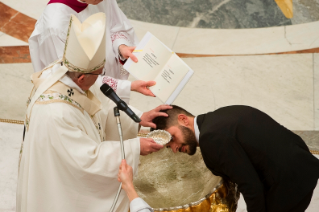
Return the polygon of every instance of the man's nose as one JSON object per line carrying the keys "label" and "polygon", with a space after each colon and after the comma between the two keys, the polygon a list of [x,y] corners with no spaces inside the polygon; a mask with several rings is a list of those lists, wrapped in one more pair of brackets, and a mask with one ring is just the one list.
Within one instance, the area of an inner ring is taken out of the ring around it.
{"label": "man's nose", "polygon": [[173,152],[176,153],[178,150],[177,144],[172,143],[171,145],[170,143],[170,146]]}

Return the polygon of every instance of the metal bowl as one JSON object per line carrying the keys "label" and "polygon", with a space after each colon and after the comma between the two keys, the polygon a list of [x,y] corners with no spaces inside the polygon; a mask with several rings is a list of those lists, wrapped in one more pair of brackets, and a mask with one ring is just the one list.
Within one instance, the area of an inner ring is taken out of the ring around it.
{"label": "metal bowl", "polygon": [[165,145],[170,142],[171,138],[172,138],[171,134],[164,130],[155,130],[151,132],[146,135],[147,138],[153,138],[154,141],[159,144],[164,145]]}

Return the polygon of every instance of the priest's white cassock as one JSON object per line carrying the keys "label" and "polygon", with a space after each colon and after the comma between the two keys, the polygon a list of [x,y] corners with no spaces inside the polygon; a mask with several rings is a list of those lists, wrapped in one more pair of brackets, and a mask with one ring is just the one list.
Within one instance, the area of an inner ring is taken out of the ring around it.
{"label": "priest's white cassock", "polygon": [[[118,169],[121,161],[120,150],[116,121],[113,115],[113,105],[100,91],[97,82],[86,93],[74,83],[65,79],[67,71],[89,73],[98,70],[103,67],[105,60],[105,13],[98,13],[88,18],[82,26],[74,15],[71,20],[63,60],[53,64],[41,72],[37,72],[32,75],[32,80],[34,87],[29,103],[25,123],[26,129],[25,138],[21,150],[21,159],[19,171],[17,190],[17,212],[69,212],[73,211],[80,212],[93,212],[108,211],[111,206],[119,185],[117,178]],[[136,174],[141,146],[137,137],[138,125],[132,121],[126,115],[122,114],[121,119],[124,132],[126,160]],[[125,192],[121,192],[115,211],[122,212],[127,212],[129,208],[129,202]],[[139,199],[142,208],[150,208],[143,200]]]}

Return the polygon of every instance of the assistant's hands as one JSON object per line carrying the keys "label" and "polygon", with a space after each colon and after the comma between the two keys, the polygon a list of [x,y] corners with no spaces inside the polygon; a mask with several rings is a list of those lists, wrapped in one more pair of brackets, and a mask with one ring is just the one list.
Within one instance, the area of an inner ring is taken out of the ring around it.
{"label": "assistant's hands", "polygon": [[127,46],[123,44],[119,46],[119,50],[121,55],[126,59],[131,58],[135,63],[139,61],[138,60],[136,56],[132,53],[136,47],[132,46]]}
{"label": "assistant's hands", "polygon": [[121,182],[122,182],[122,189],[126,190],[129,187],[133,185],[133,172],[132,167],[127,164],[125,159],[123,159],[119,168],[118,177],[118,181]]}
{"label": "assistant's hands", "polygon": [[150,96],[155,97],[155,95],[150,91],[148,87],[150,87],[156,84],[156,82],[154,81],[148,81],[136,80],[138,81],[133,81],[131,84],[131,91],[135,91],[140,93],[146,96]]}
{"label": "assistant's hands", "polygon": [[133,172],[132,167],[127,164],[125,159],[123,159],[119,168],[118,179],[119,182],[122,182],[122,189],[125,190],[130,201],[138,197],[133,185]]}
{"label": "assistant's hands", "polygon": [[140,119],[141,119],[140,125],[147,127],[156,128],[156,125],[151,121],[155,118],[159,116],[162,116],[167,117],[168,115],[166,113],[162,112],[159,111],[163,110],[172,109],[172,106],[168,105],[160,105],[154,109],[147,112],[144,112]]}

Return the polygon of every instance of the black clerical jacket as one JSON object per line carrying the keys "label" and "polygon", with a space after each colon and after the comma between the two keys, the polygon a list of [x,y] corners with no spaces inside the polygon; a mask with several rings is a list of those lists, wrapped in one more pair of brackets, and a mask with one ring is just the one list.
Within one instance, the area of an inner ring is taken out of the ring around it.
{"label": "black clerical jacket", "polygon": [[285,212],[290,210],[296,206],[306,195],[312,192],[317,183],[319,176],[319,160],[312,155],[305,143],[300,137],[276,122],[266,114],[254,108],[246,106],[228,106],[206,114],[200,115],[196,118],[200,133],[199,143],[205,164],[214,174],[230,180],[238,184],[239,191],[243,194],[249,212]]}

